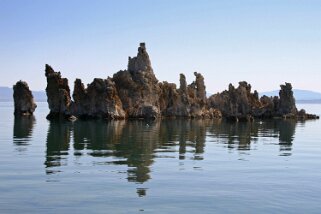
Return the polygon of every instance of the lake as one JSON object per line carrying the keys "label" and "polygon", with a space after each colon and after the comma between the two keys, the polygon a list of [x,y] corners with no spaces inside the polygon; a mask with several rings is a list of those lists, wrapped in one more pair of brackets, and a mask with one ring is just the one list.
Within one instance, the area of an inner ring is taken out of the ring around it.
{"label": "lake", "polygon": [[[49,111],[46,103],[39,103],[34,117],[15,119],[13,113],[13,103],[3,101],[0,105],[0,142],[1,146],[0,165],[0,213],[221,213],[321,213],[321,121],[267,120],[261,121],[257,120],[252,123],[229,123],[217,120],[173,120],[151,121],[138,120],[128,121],[96,121],[50,122],[45,118]],[[297,108],[304,108],[311,113],[321,114],[321,104],[300,104]]]}

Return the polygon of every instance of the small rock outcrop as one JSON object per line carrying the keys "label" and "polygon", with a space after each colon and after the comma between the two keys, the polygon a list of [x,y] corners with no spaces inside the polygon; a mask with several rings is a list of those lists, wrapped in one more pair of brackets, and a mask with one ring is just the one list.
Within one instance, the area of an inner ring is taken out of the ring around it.
{"label": "small rock outcrop", "polygon": [[276,96],[272,97],[269,97],[264,95],[264,96],[261,97],[260,100],[262,106],[258,111],[256,115],[264,117],[263,116],[267,118],[271,118],[278,115],[279,99],[280,98]]}
{"label": "small rock outcrop", "polygon": [[85,89],[84,85],[80,79],[76,79],[74,86],[73,98],[74,102],[72,106],[72,111],[75,116],[82,118],[94,118],[117,119],[124,119],[126,116],[125,112],[122,107],[122,104],[119,97],[116,89],[115,84],[110,78],[104,80],[102,79],[95,78],[93,82]]}
{"label": "small rock outcrop", "polygon": [[240,82],[239,81],[239,85],[236,89],[232,84],[229,85],[229,89],[222,92],[223,93],[218,93],[209,97],[208,102],[209,106],[222,112],[223,117],[233,120],[250,120],[254,116],[259,116],[258,109],[260,109],[261,105],[258,99],[258,94],[255,90],[253,94],[251,91],[251,85],[244,81]]}
{"label": "small rock outcrop", "polygon": [[187,108],[186,109],[187,105],[183,105],[182,101],[182,97],[180,96],[179,92],[176,88],[176,84],[173,83],[169,83],[165,81],[166,82],[159,83],[159,87],[161,88],[161,93],[159,99],[160,107],[162,114],[162,116],[167,117],[177,117],[175,116],[187,117],[189,116]]}
{"label": "small rock outcrop", "polygon": [[205,112],[204,112],[206,105],[206,96],[204,80],[203,76],[200,73],[194,72],[195,77],[195,81],[193,81],[189,86],[188,84],[187,91],[188,98],[190,105],[190,113],[191,117],[195,117],[198,118],[204,116]]}
{"label": "small rock outcrop", "polygon": [[162,116],[169,117],[177,117],[200,118],[221,118],[221,113],[218,111],[207,106],[206,89],[204,82],[204,77],[200,73],[194,72],[194,73],[196,79],[189,85],[187,85],[185,75],[180,73],[180,86],[177,90],[175,84],[166,82],[160,83],[160,87],[162,90],[160,100]]}
{"label": "small rock outcrop", "polygon": [[281,89],[279,93],[279,97],[272,97],[262,96],[259,100],[257,91],[251,92],[251,85],[244,81],[239,83],[238,89],[231,84],[229,85],[229,89],[211,96],[208,100],[208,105],[213,108],[217,109],[222,112],[223,117],[232,120],[237,120],[235,121],[243,120],[247,121],[256,118],[269,118],[278,117],[298,119],[316,119],[319,117],[311,114],[307,114],[304,110],[298,112],[296,107],[291,84],[286,82],[285,85],[280,85]]}
{"label": "small rock outcrop", "polygon": [[73,114],[70,110],[71,103],[72,103],[70,95],[70,89],[68,83],[68,79],[66,78],[62,78],[60,72],[55,72],[51,66],[47,64],[46,63],[45,69],[45,73],[47,80],[47,85],[46,89],[47,99],[50,111],[50,112],[46,118],[51,119],[59,117],[64,117],[68,118]]}
{"label": "small rock outcrop", "polygon": [[23,81],[18,81],[13,87],[14,108],[14,114],[17,116],[28,115],[32,115],[35,110],[37,106],[34,101],[34,98],[31,92],[27,83]]}
{"label": "small rock outcrop", "polygon": [[279,95],[278,112],[280,115],[284,115],[295,116],[298,112],[295,103],[295,99],[293,95],[292,86],[290,83],[285,83],[285,85],[280,85],[281,89],[279,92]]}

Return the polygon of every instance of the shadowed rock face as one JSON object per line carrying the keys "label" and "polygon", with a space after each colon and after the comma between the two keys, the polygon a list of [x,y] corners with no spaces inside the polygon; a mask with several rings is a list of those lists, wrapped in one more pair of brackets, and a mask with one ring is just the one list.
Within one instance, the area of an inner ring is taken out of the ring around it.
{"label": "shadowed rock face", "polygon": [[46,65],[45,69],[45,73],[47,80],[47,85],[46,89],[47,99],[50,111],[50,112],[47,117],[49,119],[59,117],[68,117],[72,114],[70,110],[71,103],[72,103],[70,95],[70,90],[68,84],[68,79],[64,78],[62,78],[60,72],[55,72],[52,68],[52,67],[47,64]]}
{"label": "shadowed rock face", "polygon": [[[129,57],[128,64],[128,71],[132,73],[135,73],[145,71],[151,73],[153,73],[153,70],[151,66],[151,61],[150,61],[148,53],[147,54],[145,43],[140,43],[140,47],[138,48],[138,52],[136,57],[130,58],[132,57]],[[154,77],[156,80],[155,76]]]}
{"label": "shadowed rock face", "polygon": [[258,99],[258,94],[255,90],[252,94],[251,89],[251,85],[244,82],[240,82],[238,88],[234,88],[232,84],[229,85],[229,89],[220,93],[211,96],[208,100],[208,105],[212,107],[221,111],[224,117],[228,119],[235,120],[251,120],[254,118],[263,118],[282,117],[286,118],[307,119],[316,119],[319,117],[315,115],[306,114],[304,110],[298,112],[296,107],[291,84],[286,82],[285,85],[281,85],[281,89],[279,93],[280,97],[270,97],[264,96]]}
{"label": "shadowed rock face", "polygon": [[23,81],[18,81],[13,87],[13,91],[14,91],[13,95],[14,101],[14,114],[17,116],[28,115],[32,115],[35,110],[37,106],[34,101],[33,95],[32,94],[27,83]]}
{"label": "shadowed rock face", "polygon": [[188,84],[187,90],[188,100],[191,106],[190,107],[190,116],[193,117],[197,118],[204,117],[210,117],[209,113],[207,112],[206,105],[206,93],[205,89],[204,78],[200,73],[194,72],[195,77],[195,81],[193,81],[189,86]]}
{"label": "shadowed rock face", "polygon": [[110,78],[104,80],[102,79],[95,78],[93,82],[87,86],[87,90],[84,86],[80,79],[76,79],[74,87],[74,91],[73,96],[74,102],[72,106],[72,111],[75,116],[82,118],[99,118],[120,119],[124,119],[126,116],[124,111],[116,89],[115,84]]}
{"label": "shadowed rock face", "polygon": [[281,115],[288,115],[286,114],[296,115],[297,113],[297,109],[295,103],[295,99],[293,95],[292,86],[290,83],[285,83],[285,85],[280,85],[281,89],[279,93],[280,100],[279,101],[279,106],[278,110]]}
{"label": "shadowed rock face", "polygon": [[177,90],[175,84],[166,82],[160,83],[160,87],[162,91],[160,98],[161,107],[162,115],[166,117],[177,117],[200,118],[222,118],[221,112],[216,109],[210,108],[207,105],[206,93],[206,89],[203,76],[199,73],[195,72],[194,74],[196,79],[189,85],[187,85],[185,75],[180,73],[180,86]]}
{"label": "shadowed rock face", "polygon": [[277,115],[278,108],[279,104],[279,97],[275,96],[276,97],[269,97],[265,95],[260,98],[261,105],[262,103],[262,108],[260,108],[257,114],[259,115],[263,115],[268,118],[270,118]]}
{"label": "shadowed rock face", "polygon": [[222,112],[223,116],[229,119],[236,120],[247,120],[254,116],[260,116],[258,109],[260,109],[262,105],[258,99],[258,95],[255,90],[253,94],[251,91],[251,85],[244,81],[239,83],[238,89],[231,84],[229,85],[229,89],[217,94],[211,96],[208,100],[209,106],[218,109]]}
{"label": "shadowed rock face", "polygon": [[129,118],[158,118],[161,114],[160,109],[159,98],[161,90],[158,84],[158,81],[154,74],[149,57],[145,47],[145,43],[141,43],[139,48],[137,56],[133,58],[129,57],[128,66],[128,70],[120,71],[113,75],[112,79],[115,83],[118,93],[120,99],[122,103],[124,109],[126,113]]}
{"label": "shadowed rock face", "polygon": [[68,118],[72,115],[81,118],[97,118],[114,119],[137,118],[153,119],[161,117],[213,118],[219,118],[223,117],[234,120],[251,120],[256,117],[262,118],[280,116],[298,118],[310,118],[314,115],[308,115],[303,111],[297,112],[291,84],[287,83],[281,86],[280,97],[262,97],[260,100],[257,91],[251,92],[251,85],[244,81],[239,83],[237,88],[230,84],[229,89],[214,95],[207,99],[206,96],[206,87],[204,83],[204,78],[200,73],[194,72],[195,79],[192,83],[188,85],[184,74],[180,74],[180,85],[178,89],[174,83],[163,82],[159,82],[154,74],[149,56],[146,49],[145,43],[141,43],[138,49],[137,57],[129,57],[127,70],[122,70],[114,74],[112,78],[102,79],[97,78],[90,84],[86,88],[79,78],[75,82],[72,102],[67,78],[62,78],[60,72],[56,72],[48,65],[46,65],[47,89],[48,103],[50,110],[49,119],[60,117]]}

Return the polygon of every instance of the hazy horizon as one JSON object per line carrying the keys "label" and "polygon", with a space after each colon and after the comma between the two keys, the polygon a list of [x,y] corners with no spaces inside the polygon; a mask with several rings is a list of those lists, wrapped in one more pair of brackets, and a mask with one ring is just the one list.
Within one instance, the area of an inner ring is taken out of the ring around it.
{"label": "hazy horizon", "polygon": [[[321,100],[321,92],[309,90],[299,89],[293,88],[294,98],[300,101],[305,100]],[[7,100],[9,96],[13,101],[13,99],[12,94],[13,96],[13,88],[8,86],[0,86],[0,100]],[[33,90],[31,89],[33,94],[36,99],[46,100],[47,98],[45,89],[39,90]],[[277,90],[265,91],[258,91],[260,97],[264,95],[269,96],[279,96],[278,94],[280,90],[281,89],[275,89]],[[208,97],[217,93],[221,93],[223,91],[213,91],[215,92],[210,91],[206,91],[207,98]],[[71,95],[73,92],[73,88],[71,88]],[[253,91],[256,89],[252,90]]]}
{"label": "hazy horizon", "polygon": [[0,85],[10,87],[19,80],[27,81],[31,89],[37,91],[46,89],[44,70],[46,62],[68,79],[72,90],[74,80],[79,77],[86,85],[96,78],[105,78],[127,67],[128,56],[135,56],[140,42],[145,42],[151,59],[154,72],[159,81],[179,83],[179,73],[185,73],[188,84],[194,80],[194,70],[203,74],[208,92],[216,92],[225,90],[230,82],[235,85],[240,81],[247,80],[257,91],[269,91],[277,89],[285,82],[291,82],[294,88],[321,92],[321,84],[319,84],[321,67],[321,12],[321,2],[312,0],[308,1],[249,1],[151,1],[52,1],[0,1],[0,26],[2,30],[0,37],[0,62],[3,76],[0,80]]}

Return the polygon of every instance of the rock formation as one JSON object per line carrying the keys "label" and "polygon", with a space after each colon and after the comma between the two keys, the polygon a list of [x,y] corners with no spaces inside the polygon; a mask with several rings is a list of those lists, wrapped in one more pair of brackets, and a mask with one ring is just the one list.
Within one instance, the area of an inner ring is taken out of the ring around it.
{"label": "rock formation", "polygon": [[222,112],[223,117],[229,119],[238,121],[241,120],[252,120],[255,118],[266,118],[281,117],[285,118],[308,119],[316,119],[319,117],[315,115],[308,114],[303,110],[298,112],[296,107],[291,84],[286,82],[285,85],[280,85],[281,89],[279,93],[279,97],[272,97],[262,96],[259,100],[257,91],[251,92],[251,85],[244,81],[239,83],[238,88],[234,88],[232,84],[229,85],[229,89],[217,94],[211,96],[208,100],[208,105],[213,108],[217,109]]}
{"label": "rock formation", "polygon": [[72,111],[75,116],[82,118],[97,118],[120,119],[124,119],[126,116],[125,111],[123,110],[121,101],[119,97],[116,89],[115,84],[110,78],[104,80],[102,79],[95,78],[93,82],[87,86],[86,90],[84,86],[80,79],[76,79],[74,86],[74,91],[73,96],[74,102],[72,106]]}
{"label": "rock formation", "polygon": [[32,115],[35,110],[37,106],[34,101],[33,95],[32,94],[27,83],[23,81],[18,81],[13,87],[14,109],[14,114],[17,116],[28,115]]}
{"label": "rock formation", "polygon": [[194,74],[197,79],[187,86],[186,79],[184,74],[180,74],[180,86],[177,90],[175,84],[166,82],[160,83],[160,88],[162,89],[160,99],[161,108],[162,116],[169,117],[177,117],[200,118],[211,118],[216,117],[220,118],[222,116],[217,112],[212,109],[208,109],[206,105],[207,104],[205,87],[204,80],[203,76],[196,72]]}
{"label": "rock formation", "polygon": [[279,99],[278,113],[281,115],[296,115],[297,113],[297,109],[295,103],[295,99],[293,95],[292,86],[290,83],[285,83],[285,85],[280,85],[281,89],[279,93],[280,101]]}
{"label": "rock formation", "polygon": [[70,108],[72,101],[71,103],[70,91],[68,83],[68,79],[64,78],[62,78],[60,72],[55,72],[52,67],[47,64],[46,63],[45,69],[45,73],[47,80],[47,85],[46,89],[47,99],[50,111],[49,115],[46,117],[49,119],[57,118],[58,117],[63,117],[67,118],[72,115]]}
{"label": "rock formation", "polygon": [[258,116],[263,115],[267,118],[271,118],[275,116],[279,116],[281,115],[277,115],[279,103],[279,97],[275,96],[273,97],[269,97],[264,95],[264,96],[261,97],[260,100],[262,107],[259,109],[258,110],[257,114]]}
{"label": "rock formation", "polygon": [[196,78],[189,86],[188,84],[187,91],[188,98],[190,105],[190,113],[191,117],[200,117],[205,116],[206,99],[206,94],[204,80],[203,76],[200,73],[194,72],[194,74]]}
{"label": "rock formation", "polygon": [[251,120],[253,116],[259,116],[258,110],[262,106],[258,99],[258,94],[255,90],[253,94],[251,91],[251,85],[244,81],[239,83],[238,89],[231,84],[229,85],[229,89],[211,96],[208,100],[208,103],[210,107],[220,110],[222,113],[223,117],[233,120]]}
{"label": "rock formation", "polygon": [[115,83],[118,93],[120,99],[122,103],[124,109],[126,113],[129,118],[157,118],[161,116],[159,101],[159,97],[161,90],[158,84],[158,80],[156,78],[154,74],[148,54],[146,50],[145,43],[141,43],[139,48],[137,56],[133,58],[129,57],[127,70],[120,71],[113,75],[112,79]]}
{"label": "rock formation", "polygon": [[50,112],[47,118],[69,118],[71,115],[79,118],[92,118],[115,119],[136,118],[153,119],[163,117],[209,118],[219,118],[223,117],[234,120],[252,120],[255,118],[288,117],[295,118],[313,118],[313,115],[306,114],[303,110],[298,112],[295,105],[291,84],[287,83],[281,86],[280,97],[269,97],[263,96],[260,100],[257,91],[251,92],[251,85],[244,81],[239,83],[237,88],[230,84],[229,89],[214,95],[207,99],[204,78],[200,73],[194,72],[195,77],[195,81],[188,85],[184,74],[180,74],[180,85],[178,89],[174,83],[163,82],[159,82],[154,73],[148,53],[147,54],[145,43],[141,43],[138,49],[137,56],[128,59],[128,63],[127,70],[122,70],[114,74],[112,78],[102,79],[95,78],[86,88],[79,78],[75,80],[72,102],[67,78],[62,78],[60,72],[56,72],[47,64],[45,72],[47,79],[47,86],[46,90]]}

